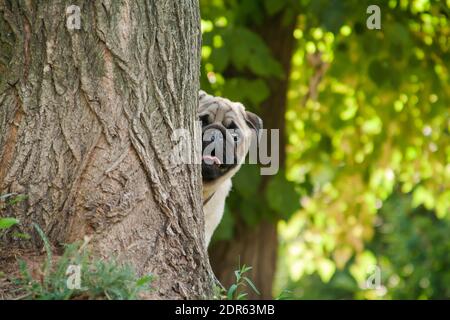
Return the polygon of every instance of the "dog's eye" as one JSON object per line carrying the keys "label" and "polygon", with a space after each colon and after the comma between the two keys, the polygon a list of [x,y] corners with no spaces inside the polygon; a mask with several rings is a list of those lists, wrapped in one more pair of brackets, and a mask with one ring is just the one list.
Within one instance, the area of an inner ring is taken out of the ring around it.
{"label": "dog's eye", "polygon": [[200,117],[199,115],[199,119],[202,123],[202,126],[207,126],[209,122],[208,115],[201,115]]}
{"label": "dog's eye", "polygon": [[228,126],[227,128],[230,129],[235,130],[233,129],[238,129],[238,127],[234,121],[231,121],[231,122]]}

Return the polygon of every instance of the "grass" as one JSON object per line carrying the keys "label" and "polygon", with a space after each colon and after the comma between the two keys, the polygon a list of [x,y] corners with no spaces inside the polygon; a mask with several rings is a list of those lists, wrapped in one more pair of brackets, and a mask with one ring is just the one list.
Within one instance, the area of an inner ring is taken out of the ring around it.
{"label": "grass", "polygon": [[[97,299],[128,300],[139,299],[142,294],[151,292],[151,282],[155,279],[151,274],[138,278],[132,266],[128,264],[121,264],[113,259],[103,260],[94,258],[88,248],[88,241],[72,243],[65,246],[62,256],[54,257],[51,246],[44,232],[37,224],[32,224],[43,242],[45,251],[44,261],[36,266],[32,267],[24,260],[19,260],[19,273],[14,279],[10,279],[4,271],[0,272],[0,284],[6,287],[7,296],[18,299],[55,300],[82,299]],[[8,207],[16,204],[26,199],[27,195],[8,194],[0,196],[0,211]],[[0,237],[5,232],[21,222],[13,217],[1,217],[0,222]],[[13,236],[23,239],[29,239],[29,235],[14,232]]]}
{"label": "grass", "polygon": [[[6,208],[22,201],[26,199],[28,197],[25,195],[13,193],[9,193],[9,194],[0,195],[0,211]],[[0,218],[0,236],[1,236],[3,232],[15,225],[17,225],[20,221],[16,219],[11,217],[4,217]]]}
{"label": "grass", "polygon": [[43,300],[95,299],[124,300],[132,300],[139,299],[141,294],[152,291],[150,285],[154,278],[151,274],[138,278],[133,268],[127,264],[120,264],[113,259],[106,260],[94,259],[87,248],[87,241],[66,245],[63,255],[54,261],[49,242],[40,227],[35,224],[34,226],[43,241],[46,254],[46,259],[37,271],[32,272],[24,260],[19,260],[20,277],[15,279],[15,283],[22,291],[24,299]]}
{"label": "grass", "polygon": [[[52,251],[51,246],[44,232],[37,224],[32,224],[43,242],[46,255],[43,262],[36,268],[31,268],[25,260],[19,260],[19,276],[13,280],[15,287],[14,291],[18,294],[20,299],[51,300],[92,299],[127,300],[139,299],[141,295],[152,291],[151,284],[154,278],[151,274],[138,278],[132,266],[125,264],[120,264],[113,259],[106,260],[94,259],[87,246],[88,241],[72,243],[65,246],[62,256],[55,258]],[[252,268],[244,264],[241,268],[240,263],[238,269],[234,271],[236,281],[227,289],[220,286],[215,286],[215,293],[214,297],[223,300],[247,300],[249,289],[259,295],[260,293],[247,274]],[[23,195],[9,194],[0,197],[1,210],[7,206],[15,204],[27,198]],[[16,218],[0,218],[0,234],[10,228],[20,223]],[[25,234],[17,234],[16,236],[26,240],[29,236]],[[0,273],[0,280],[7,275]]]}

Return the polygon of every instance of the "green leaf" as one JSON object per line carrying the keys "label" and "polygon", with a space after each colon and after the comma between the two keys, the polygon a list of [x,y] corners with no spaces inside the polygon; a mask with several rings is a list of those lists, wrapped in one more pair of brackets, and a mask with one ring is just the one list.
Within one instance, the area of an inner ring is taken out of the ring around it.
{"label": "green leaf", "polygon": [[7,204],[10,205],[14,205],[27,199],[28,197],[28,195],[20,194],[7,201]]}
{"label": "green leaf", "polygon": [[233,64],[238,70],[242,70],[247,64],[249,60],[250,56],[250,52],[249,48],[245,46],[241,44],[236,44],[231,47],[231,59]]}
{"label": "green leaf", "polygon": [[236,299],[237,300],[245,300],[245,299],[248,295],[248,293],[242,293],[238,295]]}
{"label": "green leaf", "polygon": [[278,213],[280,217],[284,219],[288,218],[296,211],[300,208],[300,197],[295,190],[295,184],[289,181],[285,178],[284,171],[280,171],[277,175],[272,178],[268,184],[266,191],[266,195],[270,208]]}
{"label": "green leaf", "polygon": [[[233,101],[239,101],[244,104],[251,103],[249,104],[255,108],[258,107],[260,103],[268,97],[270,93],[269,88],[265,81],[261,79],[251,80],[243,78],[230,78],[226,80],[224,87],[223,95]],[[246,105],[247,108],[250,105]]]}
{"label": "green leaf", "polygon": [[318,264],[318,273],[320,277],[324,283],[328,283],[335,272],[336,268],[335,263],[332,261],[328,259],[321,259]]}
{"label": "green leaf", "polygon": [[19,223],[19,220],[18,220],[14,218],[0,218],[0,229],[6,229],[11,227]]}
{"label": "green leaf", "polygon": [[247,96],[250,100],[254,106],[260,106],[258,105],[267,99],[270,94],[270,91],[268,86],[265,81],[261,79],[256,79],[258,80],[251,81],[247,83]]}
{"label": "green leaf", "polygon": [[239,282],[241,278],[241,271],[239,270],[235,270],[234,273],[236,278],[236,282]]}
{"label": "green leaf", "polygon": [[22,233],[17,232],[13,233],[13,237],[18,239],[27,240],[28,240],[32,237],[28,234],[26,233]]}
{"label": "green leaf", "polygon": [[248,67],[255,75],[263,77],[268,77],[273,76],[279,78],[283,76],[283,70],[281,64],[270,55],[268,51],[264,50],[263,49],[262,53],[256,54],[252,54],[248,61]]}
{"label": "green leaf", "polygon": [[387,81],[391,73],[387,64],[387,62],[378,60],[375,60],[370,63],[368,70],[368,75],[377,86],[382,87]]}
{"label": "green leaf", "polygon": [[236,300],[245,300],[245,299],[248,295],[248,293],[246,292],[242,292],[244,293],[240,293],[236,298]]}
{"label": "green leaf", "polygon": [[149,274],[142,277],[136,281],[136,285],[137,287],[141,287],[148,284],[154,280],[154,276],[153,276]]}
{"label": "green leaf", "polygon": [[49,241],[43,230],[42,230],[38,224],[34,223],[33,222],[33,226],[39,235],[44,244],[45,252],[46,250],[47,257],[44,270],[45,274],[47,275],[51,272],[52,264],[53,266],[52,253],[51,246]]}
{"label": "green leaf", "polygon": [[288,300],[293,299],[293,292],[290,290],[285,289],[274,299],[277,300]]}
{"label": "green leaf", "polygon": [[241,269],[241,274],[245,273],[252,270],[254,268],[250,266],[247,266],[244,264]]}
{"label": "green leaf", "polygon": [[391,42],[406,47],[410,45],[410,34],[408,29],[406,25],[405,25],[401,23],[397,22],[391,27],[391,31],[388,33],[390,38]]}
{"label": "green leaf", "polygon": [[232,284],[234,285],[231,285],[228,291],[227,295],[227,299],[229,300],[233,300],[234,293],[235,293],[238,287],[237,284]]}
{"label": "green leaf", "polygon": [[251,71],[260,76],[266,76],[271,73],[268,73],[266,60],[262,59],[262,57],[258,55],[256,55],[249,60],[249,64],[248,65]]}
{"label": "green leaf", "polygon": [[209,62],[213,64],[214,68],[214,72],[215,71],[220,73],[224,71],[228,65],[230,56],[227,47],[224,46],[213,50],[209,59]]}
{"label": "green leaf", "polygon": [[422,204],[428,209],[430,210],[434,208],[435,199],[431,191],[425,187],[424,186],[420,186],[415,189],[415,190],[413,194],[412,204],[414,208]]}
{"label": "green leaf", "polygon": [[256,293],[259,295],[260,295],[260,292],[259,291],[251,280],[247,277],[243,277],[243,278],[247,283],[254,291]]}
{"label": "green leaf", "polygon": [[260,168],[256,165],[245,164],[241,168],[237,174],[233,178],[233,188],[237,190],[244,198],[253,198],[257,195],[258,191],[258,187],[260,183],[261,177],[259,173]]}
{"label": "green leaf", "polygon": [[266,11],[269,15],[273,15],[279,12],[286,6],[287,2],[288,1],[282,0],[265,0],[264,3],[264,4]]}

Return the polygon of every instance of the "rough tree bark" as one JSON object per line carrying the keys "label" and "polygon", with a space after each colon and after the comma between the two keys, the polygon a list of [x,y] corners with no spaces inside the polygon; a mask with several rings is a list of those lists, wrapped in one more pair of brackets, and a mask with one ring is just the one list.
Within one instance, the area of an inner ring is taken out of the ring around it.
{"label": "rough tree bark", "polygon": [[75,3],[67,1],[16,1],[0,0],[0,194],[15,192],[28,195],[28,200],[3,214],[19,217],[23,230],[33,235],[31,243],[35,245],[39,242],[31,227],[31,222],[38,223],[55,246],[81,239],[86,235],[92,237],[91,245],[98,254],[105,256],[115,255],[133,264],[140,274],[150,272],[157,276],[155,298],[196,298],[211,296],[212,275],[203,241],[203,226],[200,171],[198,166],[170,164],[168,154],[175,144],[170,135],[178,128],[186,128],[193,137],[198,99],[201,37],[198,0],[150,0],[144,1],[124,0],[74,1],[81,10],[81,30],[69,30],[66,25],[66,8]]}
{"label": "rough tree bark", "polygon": [[[248,293],[251,299],[272,299],[272,285],[276,269],[277,251],[278,245],[276,227],[276,222],[263,220],[257,226],[249,226],[240,217],[241,213],[235,213],[236,226],[234,230],[234,238],[227,241],[220,241],[212,246],[209,251],[212,266],[217,277],[225,286],[234,282],[234,274],[237,264],[237,257],[239,257],[241,264],[245,264],[253,267],[251,278],[262,295],[257,295],[253,292]],[[295,18],[290,24],[283,21],[283,13],[273,16],[267,16],[261,26],[249,26],[265,40],[273,55],[281,63],[285,75],[284,79],[273,79],[268,82],[271,92],[269,98],[261,104],[263,122],[266,129],[280,129],[279,151],[280,159],[280,170],[285,167],[285,115],[288,84],[295,41],[293,34],[296,24]],[[260,194],[264,194],[267,184],[272,177],[264,175],[259,188]]]}

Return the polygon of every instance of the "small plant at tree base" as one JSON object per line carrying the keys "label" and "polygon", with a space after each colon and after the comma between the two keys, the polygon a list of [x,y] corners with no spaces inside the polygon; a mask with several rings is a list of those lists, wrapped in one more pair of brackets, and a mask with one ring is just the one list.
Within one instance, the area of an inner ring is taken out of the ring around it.
{"label": "small plant at tree base", "polygon": [[[19,224],[20,222],[18,219],[10,217],[6,217],[4,218],[0,218],[0,236],[2,236],[4,232],[8,229],[13,227],[14,226]],[[27,240],[31,238],[28,234],[19,232],[13,232],[12,235],[15,239],[20,239]]]}
{"label": "small plant at tree base", "polygon": [[[28,198],[24,195],[18,195],[14,193],[8,193],[10,194],[5,194],[0,196],[0,210],[4,209],[7,207],[15,204]],[[12,217],[2,217],[4,218],[0,218],[0,232],[10,228],[15,225],[19,223],[19,220],[16,219]]]}
{"label": "small plant at tree base", "polygon": [[245,274],[251,270],[252,270],[252,267],[247,266],[244,264],[241,268],[239,265],[239,269],[234,271],[236,279],[234,284],[231,285],[227,291],[225,288],[215,287],[215,297],[219,296],[221,300],[246,300],[249,293],[244,291],[245,289],[250,288],[257,294],[260,295],[260,293],[254,284]]}
{"label": "small plant at tree base", "polygon": [[[140,293],[151,292],[150,284],[154,278],[151,274],[137,279],[134,269],[128,264],[122,265],[113,260],[96,260],[92,259],[86,247],[88,241],[66,245],[63,255],[56,261],[54,261],[49,242],[40,227],[35,224],[35,228],[42,239],[47,256],[45,261],[41,268],[39,277],[34,277],[25,261],[19,261],[20,278],[15,281],[25,292],[24,298],[28,299],[49,300],[88,299],[132,300],[140,298]],[[70,276],[79,277],[78,286],[76,281],[70,286]],[[69,269],[74,266],[79,270],[79,274],[70,274]]]}
{"label": "small plant at tree base", "polygon": [[4,209],[10,206],[12,206],[25,200],[29,197],[25,194],[9,193],[7,194],[0,195],[0,210]]}
{"label": "small plant at tree base", "polygon": [[[0,211],[7,208],[7,207],[12,206],[27,199],[29,196],[22,194],[11,193],[5,194],[0,196]],[[0,219],[0,236],[2,236],[5,231],[10,228],[20,223],[18,219],[11,217],[4,217]],[[22,239],[29,239],[29,235],[22,233],[15,232],[17,233],[13,233],[14,237]]]}

